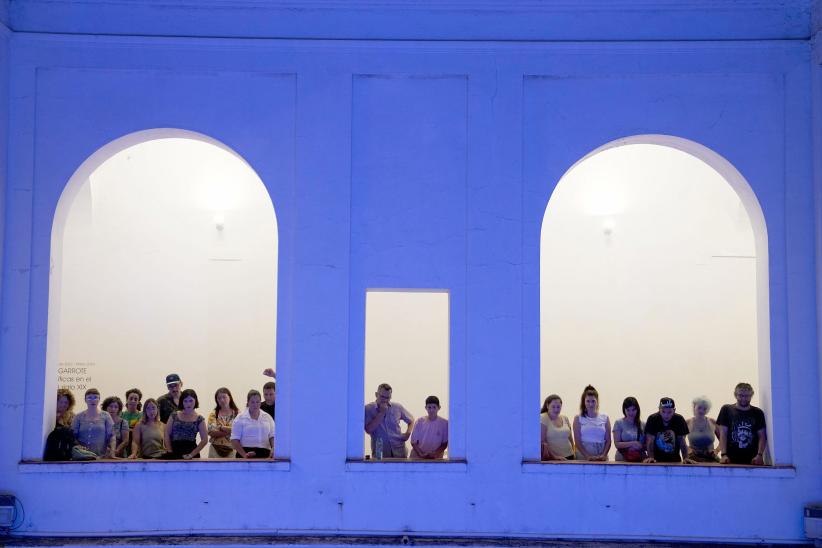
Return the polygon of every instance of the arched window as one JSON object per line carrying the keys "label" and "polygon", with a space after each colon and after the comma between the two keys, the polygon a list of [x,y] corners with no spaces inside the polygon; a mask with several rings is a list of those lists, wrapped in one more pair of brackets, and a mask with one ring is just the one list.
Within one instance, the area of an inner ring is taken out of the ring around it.
{"label": "arched window", "polygon": [[[259,176],[243,159],[222,144],[196,133],[173,130],[153,130],[126,136],[96,152],[72,177],[59,201],[52,230],[46,392],[47,407],[53,404],[56,387],[70,387],[78,401],[76,411],[84,410],[83,393],[88,386],[98,388],[103,396],[123,396],[128,388],[140,388],[144,399],[165,394],[165,376],[174,372],[181,377],[185,388],[196,389],[203,417],[213,408],[216,388],[228,386],[241,410],[249,389],[261,390],[266,380],[261,371],[275,367],[278,232],[273,203]],[[53,424],[53,406],[43,421],[48,430]]]}
{"label": "arched window", "polygon": [[716,417],[721,404],[733,402],[733,388],[739,381],[751,382],[757,391],[753,404],[765,407],[769,416],[770,365],[768,316],[767,241],[764,219],[754,195],[739,173],[718,155],[690,141],[662,136],[641,136],[612,143],[584,157],[567,172],[556,187],[545,210],[540,243],[540,398],[556,392],[564,399],[563,413],[570,418],[579,413],[580,395],[586,384],[593,384],[600,393],[601,409],[614,421],[622,416],[621,403],[629,395],[639,399],[643,420],[657,409],[660,397],[669,396],[676,400],[677,412],[687,418],[692,416],[692,398],[704,395],[714,403],[709,416]]}

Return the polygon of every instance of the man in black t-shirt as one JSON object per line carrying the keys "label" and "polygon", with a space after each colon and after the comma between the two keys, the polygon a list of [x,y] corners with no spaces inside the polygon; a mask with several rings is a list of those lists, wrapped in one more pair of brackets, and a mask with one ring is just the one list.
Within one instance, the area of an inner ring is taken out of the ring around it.
{"label": "man in black t-shirt", "polygon": [[720,433],[720,441],[721,463],[764,465],[763,456],[767,446],[766,425],[764,413],[758,408],[749,404],[754,392],[752,386],[747,383],[739,383],[735,388],[734,394],[736,399],[736,404],[726,404],[721,408],[717,421]]}
{"label": "man in black t-shirt", "polygon": [[659,411],[651,415],[647,420],[645,428],[646,446],[649,457],[642,461],[647,463],[660,462],[679,462],[692,463],[687,457],[688,451],[686,437],[689,431],[686,421],[681,415],[675,413],[675,404],[673,399],[666,397],[662,397],[659,404]]}
{"label": "man in black t-shirt", "polygon": [[167,393],[157,398],[157,402],[159,410],[160,420],[162,423],[166,423],[173,412],[178,410],[180,404],[179,400],[182,388],[182,382],[180,378],[175,372],[166,376]]}

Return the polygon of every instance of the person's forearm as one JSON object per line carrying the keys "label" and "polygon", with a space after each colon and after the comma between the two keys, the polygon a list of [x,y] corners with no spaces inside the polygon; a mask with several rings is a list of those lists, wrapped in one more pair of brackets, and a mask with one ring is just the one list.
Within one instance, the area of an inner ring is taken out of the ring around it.
{"label": "person's forearm", "polygon": [[367,425],[366,423],[365,429],[368,434],[373,434],[382,422],[385,414],[384,412],[379,412]]}
{"label": "person's forearm", "polygon": [[759,436],[758,447],[758,457],[764,457],[765,452],[767,449],[767,440],[763,431]]}

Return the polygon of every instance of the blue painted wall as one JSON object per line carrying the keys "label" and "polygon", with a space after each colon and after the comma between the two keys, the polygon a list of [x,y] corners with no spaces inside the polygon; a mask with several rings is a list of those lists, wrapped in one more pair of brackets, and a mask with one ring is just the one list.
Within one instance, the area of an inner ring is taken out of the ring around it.
{"label": "blue painted wall", "polygon": [[[517,30],[528,3],[518,2],[492,26],[482,26],[489,9],[455,1],[446,9],[334,4],[292,14],[307,23],[294,31],[310,39],[312,16],[326,37],[394,37],[469,38],[429,41],[275,39],[280,25],[265,8],[252,21],[205,3],[195,12],[201,28],[246,38],[127,36],[131,32],[197,34],[181,15],[194,10],[182,0],[161,19],[151,6],[123,2],[57,3],[47,11],[37,1],[12,3],[11,109],[2,288],[0,391],[6,430],[0,449],[0,487],[19,496],[28,511],[22,534],[269,532],[488,534],[533,536],[796,541],[802,538],[802,505],[822,499],[822,445],[818,444],[820,403],[817,309],[818,210],[814,198],[810,25],[809,2],[755,3],[726,17],[732,3],[693,1],[676,10],[641,8],[619,17],[639,17],[627,29],[586,3],[562,8],[562,17],[540,36],[537,24]],[[101,146],[125,134],[156,127],[175,127],[205,133],[232,148],[255,168],[271,194],[279,222],[278,451],[291,464],[41,466],[19,462],[40,452],[47,338],[49,247],[52,218],[62,190],[77,167]],[[769,404],[780,462],[794,467],[757,470],[522,464],[536,453],[539,358],[539,235],[545,205],[561,175],[582,156],[615,138],[644,133],[670,134],[699,142],[731,161],[754,188],[769,230],[772,371]],[[431,287],[451,290],[451,409],[455,451],[466,463],[380,467],[345,462],[361,449],[364,289],[370,287]],[[556,37],[615,37],[619,39],[657,37],[667,41],[561,42]],[[497,31],[501,37],[554,40],[498,42],[479,41]],[[663,23],[642,26],[642,13]],[[338,14],[339,28],[329,25],[329,10]],[[730,41],[679,41],[722,36]],[[253,503],[236,495],[241,490],[253,493]],[[73,504],[81,495],[92,504]]]}

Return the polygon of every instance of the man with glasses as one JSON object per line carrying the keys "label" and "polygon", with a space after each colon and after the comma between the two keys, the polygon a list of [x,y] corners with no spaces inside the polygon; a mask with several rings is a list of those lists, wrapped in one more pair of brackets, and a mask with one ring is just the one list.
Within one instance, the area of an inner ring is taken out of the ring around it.
{"label": "man with glasses", "polygon": [[727,464],[764,465],[764,454],[767,447],[766,425],[764,413],[761,409],[750,404],[754,391],[751,385],[747,383],[739,383],[735,388],[734,394],[737,404],[726,404],[721,408],[717,421],[720,433],[720,443],[721,463]]}

